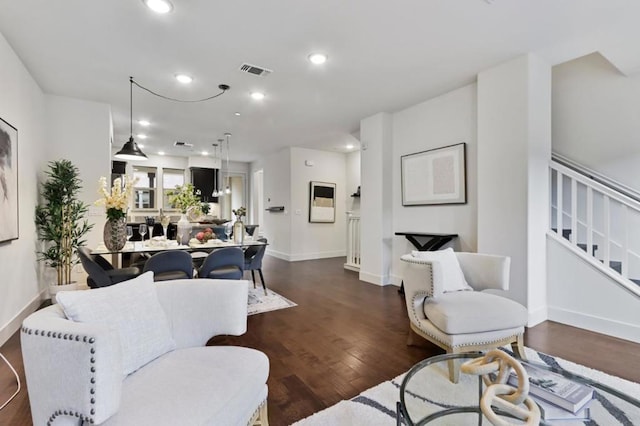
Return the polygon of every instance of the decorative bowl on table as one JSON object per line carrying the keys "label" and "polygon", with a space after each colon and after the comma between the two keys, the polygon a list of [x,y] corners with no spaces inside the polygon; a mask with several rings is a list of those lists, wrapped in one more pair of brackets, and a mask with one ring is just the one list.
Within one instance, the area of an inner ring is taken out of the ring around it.
{"label": "decorative bowl on table", "polygon": [[173,240],[167,240],[166,237],[162,236],[156,236],[158,237],[154,237],[147,241],[148,247],[166,248],[174,246],[177,246],[177,241]]}

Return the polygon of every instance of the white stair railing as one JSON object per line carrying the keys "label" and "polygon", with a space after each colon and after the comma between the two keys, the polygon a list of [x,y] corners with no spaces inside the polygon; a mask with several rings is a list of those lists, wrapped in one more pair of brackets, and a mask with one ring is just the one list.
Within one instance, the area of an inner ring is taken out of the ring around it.
{"label": "white stair railing", "polygon": [[347,254],[346,263],[344,264],[344,268],[356,271],[359,271],[360,267],[360,243],[360,216],[349,212],[347,214]]}
{"label": "white stair railing", "polygon": [[633,294],[640,296],[640,202],[633,199],[564,165],[551,160],[550,167],[551,200],[550,205],[550,235],[611,277]]}

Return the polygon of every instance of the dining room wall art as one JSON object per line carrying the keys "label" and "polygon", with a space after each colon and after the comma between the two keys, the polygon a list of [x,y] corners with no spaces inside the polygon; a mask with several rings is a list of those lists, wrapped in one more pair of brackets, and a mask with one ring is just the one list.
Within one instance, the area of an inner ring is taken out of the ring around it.
{"label": "dining room wall art", "polygon": [[335,223],[335,217],[336,183],[330,183],[311,181],[310,184],[309,223]]}
{"label": "dining room wall art", "polygon": [[18,159],[17,155],[18,147],[18,131],[19,130],[0,117],[0,243],[18,239],[19,235],[18,217]]}
{"label": "dining room wall art", "polygon": [[401,172],[402,202],[403,206],[462,204],[466,204],[466,142],[401,156]]}

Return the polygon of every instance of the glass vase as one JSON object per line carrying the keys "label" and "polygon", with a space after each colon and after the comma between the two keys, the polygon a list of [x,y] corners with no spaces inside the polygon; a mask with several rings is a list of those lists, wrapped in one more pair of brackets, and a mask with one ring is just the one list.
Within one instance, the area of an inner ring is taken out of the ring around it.
{"label": "glass vase", "polygon": [[125,218],[118,219],[109,219],[105,224],[103,232],[103,240],[106,248],[110,251],[119,251],[124,247],[127,241],[126,224]]}

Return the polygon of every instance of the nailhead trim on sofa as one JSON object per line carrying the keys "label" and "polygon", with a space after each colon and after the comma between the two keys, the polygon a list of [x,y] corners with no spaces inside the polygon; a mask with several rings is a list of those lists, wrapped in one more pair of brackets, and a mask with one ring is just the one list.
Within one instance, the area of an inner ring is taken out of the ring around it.
{"label": "nailhead trim on sofa", "polygon": [[[95,348],[93,345],[95,342],[95,337],[76,335],[68,333],[54,332],[42,330],[30,329],[23,326],[20,332],[30,335],[52,338],[86,343],[90,345],[89,348],[91,355],[95,354]],[[47,426],[52,426],[52,425],[57,416],[73,416],[91,424],[95,423],[94,418],[84,415],[79,412],[64,410],[56,410],[50,417],[47,423]],[[89,382],[93,385],[96,381],[95,376],[96,369],[94,365],[96,359],[92,356],[90,360],[91,365],[90,370],[92,374]],[[95,387],[90,387],[90,403],[94,406],[96,401],[94,396],[96,392]],[[90,414],[95,416],[95,409],[91,407]]]}

